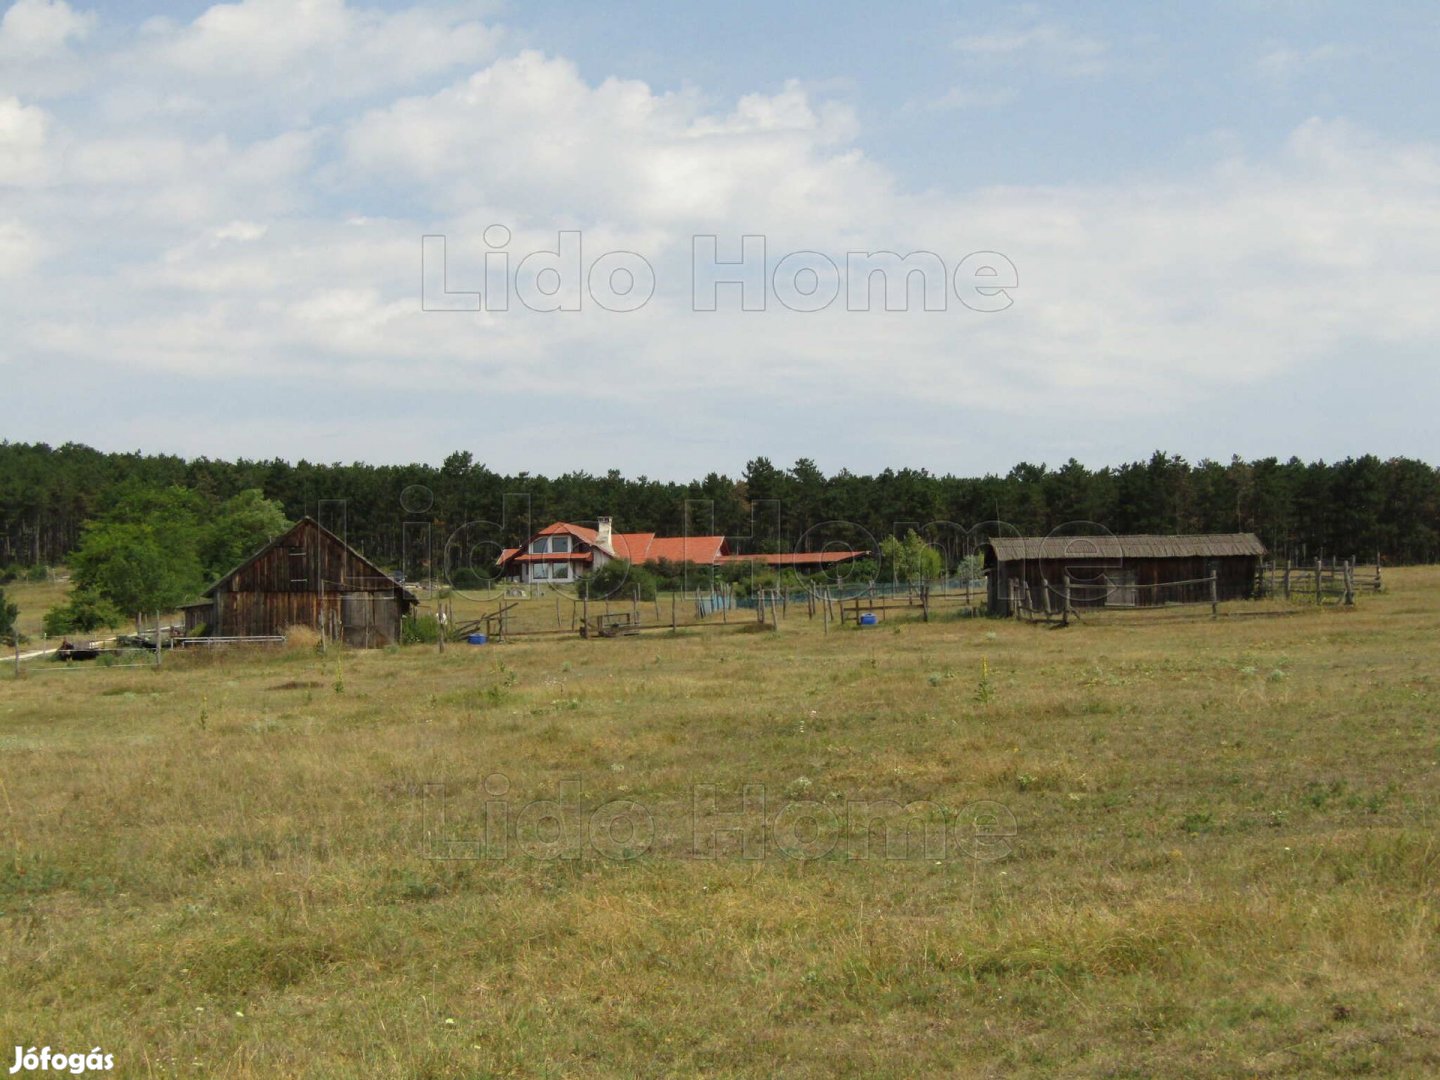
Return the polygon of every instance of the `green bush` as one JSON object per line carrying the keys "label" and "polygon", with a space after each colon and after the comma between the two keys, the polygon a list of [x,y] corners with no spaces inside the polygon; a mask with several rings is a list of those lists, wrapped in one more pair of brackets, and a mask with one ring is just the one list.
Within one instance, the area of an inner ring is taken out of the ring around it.
{"label": "green bush", "polygon": [[641,599],[652,600],[656,598],[659,583],[657,577],[645,567],[633,565],[626,560],[616,559],[608,562],[598,570],[583,578],[580,585],[581,595],[587,595],[591,599],[628,599],[633,596],[635,587],[639,586]]}
{"label": "green bush", "polygon": [[424,615],[420,616],[406,616],[402,622],[402,644],[433,644],[438,642],[440,635],[440,629],[437,617],[433,615]]}
{"label": "green bush", "polygon": [[0,589],[0,641],[13,640],[16,634],[15,623],[18,616],[18,605],[7,601],[3,589]]}
{"label": "green bush", "polygon": [[714,567],[705,566],[689,561],[674,561],[666,559],[661,559],[645,565],[645,570],[657,579],[658,587],[663,591],[672,591],[682,589],[707,589],[713,585],[718,570]]}
{"label": "green bush", "polygon": [[473,567],[461,567],[456,569],[449,574],[450,585],[457,589],[486,589],[492,587],[495,579],[481,570]]}
{"label": "green bush", "polygon": [[29,566],[19,563],[12,563],[5,566],[0,566],[0,585],[16,582],[31,583],[43,583],[49,580],[49,567],[44,565]]}
{"label": "green bush", "polygon": [[66,602],[47,611],[43,619],[43,627],[47,636],[59,637],[74,633],[91,633],[102,628],[119,626],[125,619],[118,609],[92,590],[79,589],[72,592]]}

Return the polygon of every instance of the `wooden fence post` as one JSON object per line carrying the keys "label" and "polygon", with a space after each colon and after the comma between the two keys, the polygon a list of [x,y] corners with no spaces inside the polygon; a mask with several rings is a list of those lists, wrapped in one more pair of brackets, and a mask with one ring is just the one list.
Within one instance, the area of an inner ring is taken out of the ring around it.
{"label": "wooden fence post", "polygon": [[1052,612],[1050,597],[1050,587],[1047,579],[1042,576],[1041,580],[1042,586],[1042,600],[1043,612],[1048,623]]}
{"label": "wooden fence post", "polygon": [[1290,597],[1290,583],[1291,563],[1288,557],[1286,564],[1283,577],[1283,594],[1287,601]]}
{"label": "wooden fence post", "polygon": [[1314,577],[1316,600],[1318,606],[1322,601],[1322,559],[1317,557],[1315,567]]}
{"label": "wooden fence post", "polygon": [[1209,582],[1210,594],[1210,601],[1212,609],[1212,618],[1218,616],[1218,587],[1217,572],[1212,571]]}
{"label": "wooden fence post", "polygon": [[1072,606],[1071,579],[1070,575],[1067,570],[1064,575],[1064,589],[1063,598],[1062,625],[1068,626],[1070,618]]}
{"label": "wooden fence post", "polygon": [[1354,585],[1353,560],[1347,561],[1344,568],[1344,604],[1347,606],[1354,606]]}

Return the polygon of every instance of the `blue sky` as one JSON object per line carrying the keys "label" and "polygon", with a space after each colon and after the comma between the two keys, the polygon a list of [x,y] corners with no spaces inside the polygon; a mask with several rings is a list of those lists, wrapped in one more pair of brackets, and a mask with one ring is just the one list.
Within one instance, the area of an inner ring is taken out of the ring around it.
{"label": "blue sky", "polygon": [[[971,474],[1025,461],[1116,463],[1162,448],[1188,456],[1406,454],[1439,461],[1437,346],[1440,342],[1440,96],[1434,70],[1440,15],[1432,6],[1309,3],[828,6],[800,12],[769,5],[364,3],[318,0],[156,5],[19,0],[0,20],[0,379],[6,390],[5,437],[218,456],[434,461],[459,448],[503,471],[623,470],[671,479],[738,469],[756,454],[866,472],[903,464]],[[527,254],[558,249],[561,229],[582,235],[581,311],[422,311],[421,235],[445,235],[449,289],[475,293],[485,281],[486,227],[505,226],[512,272]],[[921,251],[950,278],[977,251],[1019,278],[1003,311],[975,312],[947,287],[945,310],[852,310],[847,254]],[[735,287],[711,313],[694,311],[693,236],[716,235],[722,259],[738,257],[742,234],[766,236],[765,312],[741,311]],[[637,312],[604,311],[584,289],[599,256],[642,258],[655,293]],[[836,267],[837,301],[814,312],[784,306],[783,256],[814,250]]]}

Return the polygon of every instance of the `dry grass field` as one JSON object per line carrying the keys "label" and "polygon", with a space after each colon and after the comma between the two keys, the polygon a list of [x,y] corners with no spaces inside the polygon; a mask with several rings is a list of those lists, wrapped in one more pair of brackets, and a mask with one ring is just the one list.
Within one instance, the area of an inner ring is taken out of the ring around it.
{"label": "dry grass field", "polygon": [[45,647],[47,643],[42,640],[43,617],[46,611],[65,602],[69,589],[68,583],[47,581],[40,583],[13,582],[2,587],[9,602],[16,603],[20,610],[16,625],[20,633],[32,639],[31,643],[22,647],[28,650]]}
{"label": "dry grass field", "polygon": [[1110,614],[1064,630],[957,618],[829,632],[794,611],[775,633],[714,629],[609,640],[539,639],[508,645],[318,653],[300,641],[282,651],[168,656],[159,670],[29,664],[20,680],[0,668],[1,888],[4,1044],[114,1053],[118,1076],[375,1077],[666,1075],[765,1076],[1431,1076],[1440,1071],[1440,727],[1440,571],[1399,570],[1353,610],[1224,605],[1224,613]]}

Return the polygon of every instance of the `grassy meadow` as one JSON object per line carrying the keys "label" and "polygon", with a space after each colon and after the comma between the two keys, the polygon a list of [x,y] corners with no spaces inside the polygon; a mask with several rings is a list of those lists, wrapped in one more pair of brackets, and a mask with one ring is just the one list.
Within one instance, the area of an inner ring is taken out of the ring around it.
{"label": "grassy meadow", "polygon": [[[5,974],[0,990],[8,1070],[15,1045],[113,1053],[119,1076],[309,1077],[614,1076],[1431,1076],[1440,1071],[1440,664],[1440,570],[1387,571],[1388,590],[1346,610],[1257,605],[1093,617],[1067,630],[959,617],[824,632],[794,606],[776,633],[724,627],[606,640],[542,638],[506,645],[319,653],[302,639],[283,650],[167,656],[159,671],[30,662],[19,679],[0,667],[0,918]],[[903,805],[878,836],[867,811]]]}

